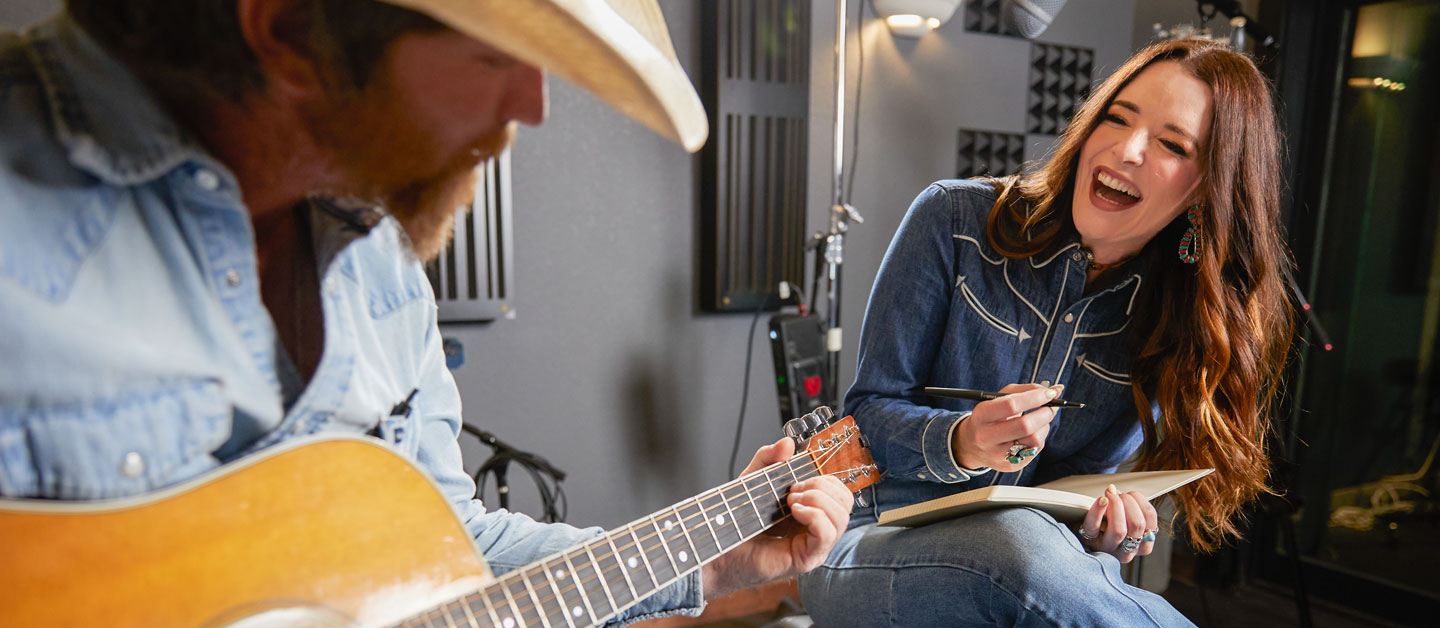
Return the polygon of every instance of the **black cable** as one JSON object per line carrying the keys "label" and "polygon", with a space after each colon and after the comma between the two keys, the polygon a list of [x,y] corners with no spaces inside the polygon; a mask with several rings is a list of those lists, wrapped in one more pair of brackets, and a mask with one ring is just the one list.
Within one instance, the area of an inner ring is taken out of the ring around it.
{"label": "black cable", "polygon": [[754,313],[747,337],[747,346],[743,382],[742,394],[736,430],[729,462],[729,473],[727,478],[732,478],[736,476],[735,467],[742,435],[744,418],[747,404],[754,343],[754,332],[761,314],[764,310],[769,298],[768,292],[761,300]]}
{"label": "black cable", "polygon": [[[743,425],[748,399],[748,393],[753,356],[754,334],[760,315],[764,310],[769,301],[768,293],[757,308],[752,319],[747,336],[748,340],[742,390],[742,398],[737,420],[737,425],[728,468],[730,478],[736,477],[735,465],[737,460],[740,442],[743,431]],[[798,286],[786,282],[789,286],[791,296],[799,306],[801,315],[807,314],[808,310],[805,304],[805,291]],[[788,299],[780,299],[781,303]]]}
{"label": "black cable", "polygon": [[537,455],[519,450],[501,441],[491,433],[479,429],[462,422],[462,430],[474,436],[494,451],[493,455],[478,468],[473,477],[476,485],[476,497],[483,501],[485,476],[494,474],[498,501],[500,508],[509,509],[509,487],[507,475],[509,464],[516,463],[529,474],[536,487],[542,501],[542,513],[538,520],[551,523],[564,521],[567,515],[568,503],[560,485],[567,474]]}

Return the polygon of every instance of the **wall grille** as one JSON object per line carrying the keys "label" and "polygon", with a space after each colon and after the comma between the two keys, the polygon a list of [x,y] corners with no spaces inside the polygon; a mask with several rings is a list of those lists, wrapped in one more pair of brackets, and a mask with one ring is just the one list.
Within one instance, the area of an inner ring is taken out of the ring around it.
{"label": "wall grille", "polygon": [[1093,49],[1058,46],[1037,43],[1032,46],[1027,119],[1027,132],[1040,134],[1057,135],[1065,128],[1079,105],[1089,95],[1094,56]]}
{"label": "wall grille", "polygon": [[811,1],[807,0],[706,0],[703,35],[702,95],[714,128],[702,155],[701,202],[700,306],[707,311],[750,311],[760,305],[781,279],[801,284],[804,265]]}
{"label": "wall grille", "polygon": [[479,166],[475,197],[472,206],[457,209],[455,217],[455,235],[449,246],[425,267],[437,300],[439,321],[443,323],[490,321],[509,314],[513,287],[513,254],[510,151],[506,150],[498,157]]}
{"label": "wall grille", "polygon": [[1004,27],[1000,16],[1003,0],[968,0],[965,4],[964,23],[965,31],[1010,36],[1015,36],[1007,31]]}
{"label": "wall grille", "polygon": [[958,143],[956,177],[962,179],[983,176],[997,177],[1018,174],[1024,164],[1025,140],[1024,135],[997,131],[989,131],[961,128],[958,133]]}

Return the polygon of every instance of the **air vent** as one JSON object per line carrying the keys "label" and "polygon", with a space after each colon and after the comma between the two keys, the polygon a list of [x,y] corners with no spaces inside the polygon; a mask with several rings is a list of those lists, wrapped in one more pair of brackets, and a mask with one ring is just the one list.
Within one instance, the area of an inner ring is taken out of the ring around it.
{"label": "air vent", "polygon": [[701,210],[700,305],[706,311],[749,311],[759,306],[781,280],[802,284],[804,261],[809,90],[810,8],[809,0],[712,0],[706,3],[701,80],[707,110],[715,128],[702,154]]}
{"label": "air vent", "polygon": [[456,210],[454,238],[448,247],[434,260],[427,265],[427,272],[436,296],[440,323],[491,321],[509,314],[513,287],[513,240],[511,227],[510,154],[508,150],[479,167],[475,198],[472,206]]}

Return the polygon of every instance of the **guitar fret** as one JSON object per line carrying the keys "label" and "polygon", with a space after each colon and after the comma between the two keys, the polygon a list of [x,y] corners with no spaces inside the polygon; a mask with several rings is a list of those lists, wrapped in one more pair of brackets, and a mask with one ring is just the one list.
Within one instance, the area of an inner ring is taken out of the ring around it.
{"label": "guitar fret", "polygon": [[749,504],[752,508],[736,507],[731,505],[731,496],[726,492],[730,487],[722,488],[721,497],[725,502],[741,541],[745,540],[749,536],[764,529],[763,521],[742,481],[734,483],[741,490],[733,497]]}
{"label": "guitar fret", "polygon": [[607,535],[604,539],[611,549],[610,555],[614,561],[619,572],[626,584],[631,596],[631,601],[638,600],[641,598],[632,581],[625,562],[621,559],[620,552],[615,543],[612,536]]}
{"label": "guitar fret", "polygon": [[610,536],[610,545],[617,548],[617,556],[637,599],[642,599],[656,588],[653,578],[648,572],[648,564],[644,559],[638,541],[627,527],[623,530],[629,538],[635,540],[633,544],[627,541],[620,531]]}
{"label": "guitar fret", "polygon": [[666,519],[666,530],[676,529],[667,540],[667,544],[672,541],[676,543],[681,566],[679,571],[687,571],[691,569],[691,559],[695,560],[693,564],[698,565],[702,560],[699,549],[690,535],[688,527],[685,523],[685,516],[681,509],[683,503],[672,508],[670,512],[673,519]]}
{"label": "guitar fret", "polygon": [[459,601],[461,608],[465,614],[468,625],[472,628],[480,628],[479,622],[473,613],[471,607],[471,605],[466,598],[461,598]]}
{"label": "guitar fret", "polygon": [[482,593],[479,597],[484,602],[486,613],[490,618],[492,628],[501,626],[502,620],[497,612],[490,594]]}
{"label": "guitar fret", "polygon": [[750,491],[748,480],[742,479],[739,483],[744,490],[747,500],[754,512],[757,523],[761,525],[763,529],[766,518],[761,512],[754,496]]}
{"label": "guitar fret", "polygon": [[514,628],[517,624],[524,627],[523,617],[518,606],[515,602],[506,584],[502,581],[498,588],[500,592],[505,598],[508,616],[502,616],[501,621],[499,625],[503,628]]}
{"label": "guitar fret", "polygon": [[790,489],[794,484],[785,484],[783,492],[774,485],[777,478],[771,477],[769,469],[766,471],[765,478],[768,487],[776,501],[777,507],[779,509],[781,516],[788,514],[789,509],[786,498]]}
{"label": "guitar fret", "polygon": [[637,552],[646,569],[645,574],[650,578],[649,591],[653,592],[662,586],[662,580],[658,575],[648,556],[649,550],[645,548],[640,537],[633,526],[626,529],[630,536],[634,541]]}
{"label": "guitar fret", "polygon": [[768,474],[764,474],[753,479],[755,484],[753,493],[750,492],[750,480],[746,481],[747,494],[757,494],[759,496],[751,498],[760,519],[759,525],[761,529],[766,529],[784,517],[779,511],[779,506],[774,496],[773,487],[768,486]]}
{"label": "guitar fret", "polygon": [[617,603],[605,579],[603,570],[588,544],[583,549],[589,557],[589,566],[595,574],[595,582],[604,594],[610,605],[611,612],[604,615],[608,617],[610,613],[619,613],[620,607]]}
{"label": "guitar fret", "polygon": [[[516,618],[521,626],[550,628],[546,623],[538,606],[538,602],[529,591],[530,587],[523,577],[516,577],[507,573],[507,578],[503,579],[503,585],[517,602],[520,612]],[[533,601],[527,603],[526,597]]]}
{"label": "guitar fret", "polygon": [[561,593],[559,586],[552,574],[552,566],[549,564],[542,563],[538,569],[545,576],[545,580],[549,588],[554,594],[552,602],[560,608],[560,616],[564,618],[567,625],[571,628],[575,628],[575,624],[571,618],[571,606]]}
{"label": "guitar fret", "polygon": [[710,527],[712,534],[715,538],[718,548],[716,555],[725,551],[739,543],[738,529],[733,528],[733,517],[727,517],[725,512],[721,512],[721,508],[725,506],[723,499],[712,491],[701,496],[700,501],[702,509],[702,514],[705,518],[706,525]]}
{"label": "guitar fret", "polygon": [[524,585],[530,598],[534,601],[534,607],[542,625],[546,628],[553,628],[549,621],[547,612],[543,607],[542,603],[527,575],[522,571],[518,577]]}
{"label": "guitar fret", "polygon": [[681,575],[680,566],[676,563],[674,554],[673,554],[657,520],[653,516],[649,518],[652,526],[655,530],[660,545],[670,563],[672,570],[677,578]]}
{"label": "guitar fret", "polygon": [[[680,519],[680,526],[695,553],[696,563],[702,563],[721,554],[721,544],[709,522],[705,512],[697,500],[693,498],[686,502],[681,508],[694,508],[694,514],[688,514],[682,509]],[[696,542],[696,537],[690,535],[689,529],[693,526],[699,531],[699,524],[695,523],[696,518],[703,524],[709,536],[696,534],[702,542],[710,541],[714,545],[703,545]]]}
{"label": "guitar fret", "polygon": [[568,555],[564,555],[563,558],[568,568],[568,572],[575,585],[575,591],[580,597],[590,617],[592,623],[599,623],[599,616],[595,611],[591,604],[591,598],[587,594],[583,586],[576,570]]}

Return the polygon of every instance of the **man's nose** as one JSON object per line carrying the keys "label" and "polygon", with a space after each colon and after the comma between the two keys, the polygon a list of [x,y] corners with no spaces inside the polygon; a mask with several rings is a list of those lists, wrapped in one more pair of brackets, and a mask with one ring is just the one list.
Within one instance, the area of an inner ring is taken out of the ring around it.
{"label": "man's nose", "polygon": [[513,120],[531,126],[539,125],[545,119],[547,112],[547,96],[544,72],[538,68],[528,65],[522,64],[512,72],[509,78],[506,96],[501,106],[500,115],[507,121]]}

